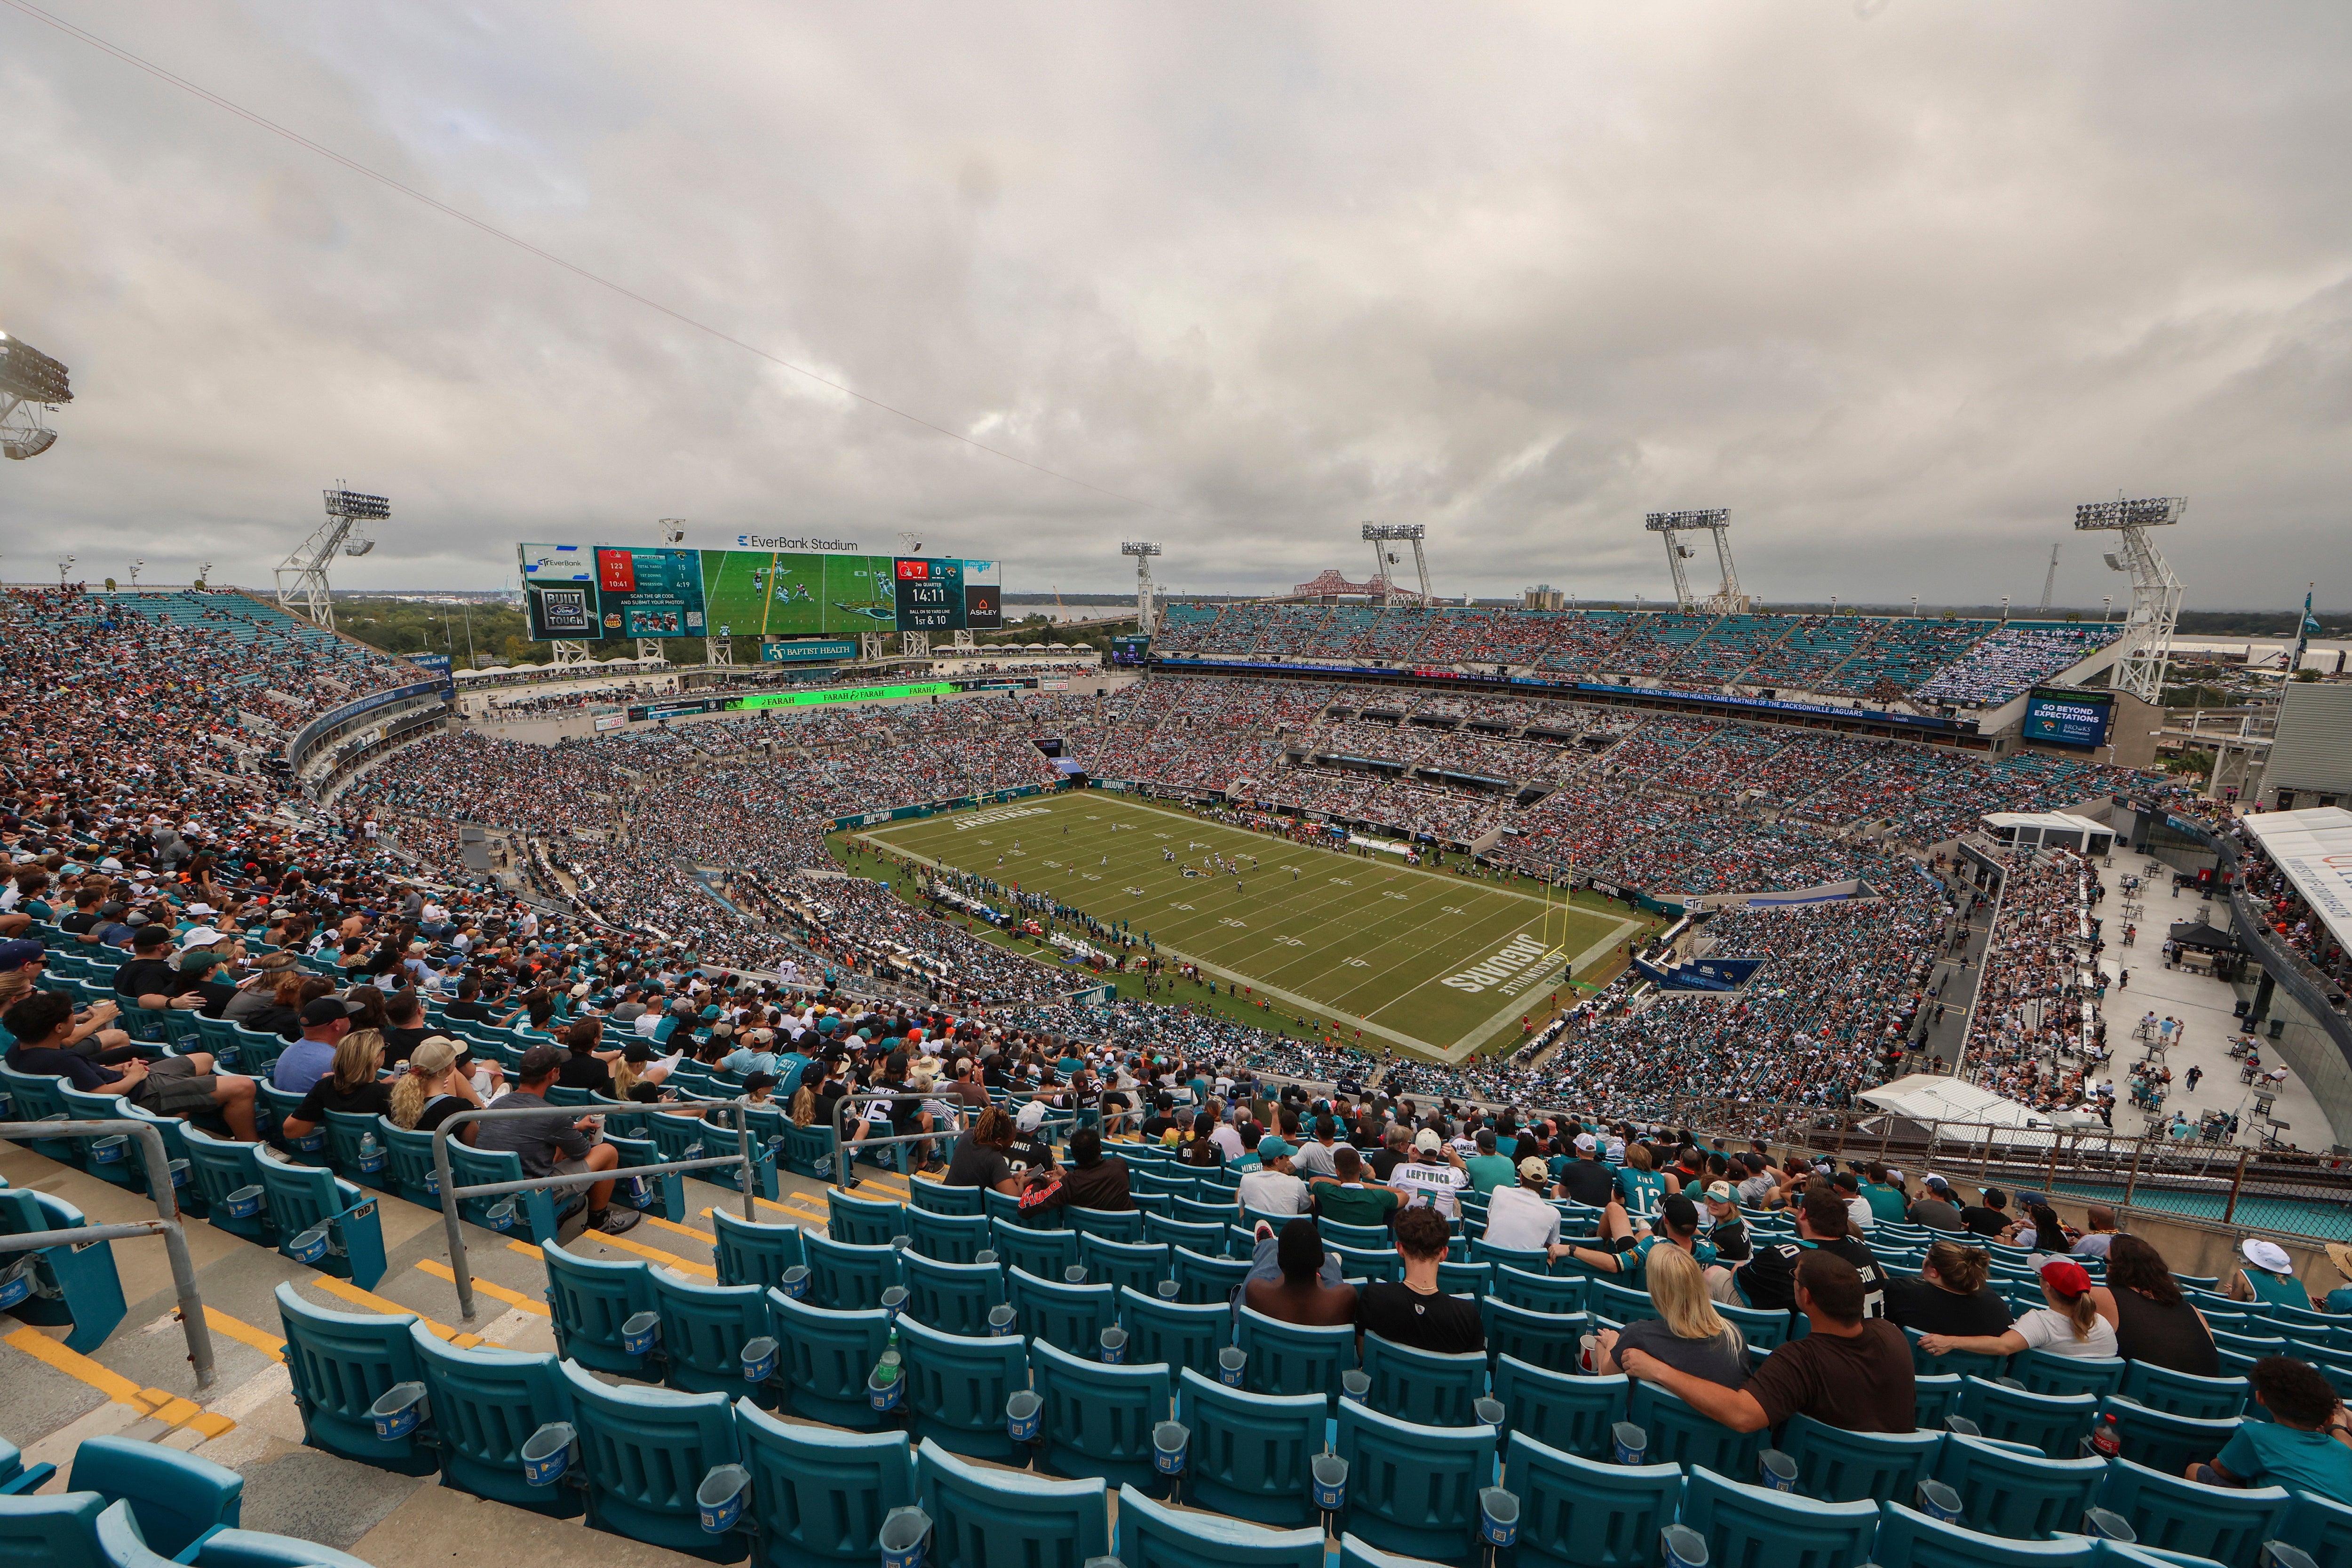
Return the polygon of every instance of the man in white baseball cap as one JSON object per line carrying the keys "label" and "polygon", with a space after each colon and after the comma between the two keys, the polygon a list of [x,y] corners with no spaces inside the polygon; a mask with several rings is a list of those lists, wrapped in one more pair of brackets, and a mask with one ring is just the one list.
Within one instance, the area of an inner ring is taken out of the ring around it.
{"label": "man in white baseball cap", "polygon": [[2251,1237],[2242,1242],[2240,1250],[2247,1265],[2231,1275],[2227,1292],[2231,1299],[2290,1306],[2305,1311],[2312,1310],[2311,1298],[2294,1275],[2294,1258],[2276,1243]]}

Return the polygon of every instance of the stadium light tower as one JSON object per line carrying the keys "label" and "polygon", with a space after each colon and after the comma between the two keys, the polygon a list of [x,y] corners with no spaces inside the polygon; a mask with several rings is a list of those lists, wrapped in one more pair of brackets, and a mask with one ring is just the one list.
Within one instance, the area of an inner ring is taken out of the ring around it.
{"label": "stadium light tower", "polygon": [[1122,542],[1120,551],[1123,555],[1134,557],[1138,560],[1137,616],[1139,634],[1149,636],[1153,632],[1156,615],[1154,586],[1150,571],[1149,559],[1163,554],[1162,546],[1155,542]]}
{"label": "stadium light tower", "polygon": [[[1678,610],[1705,609],[1719,614],[1744,613],[1750,603],[1739,587],[1727,536],[1728,522],[1727,508],[1646,513],[1644,529],[1664,535]],[[1713,535],[1722,578],[1717,592],[1703,601],[1694,601],[1689,589],[1684,563],[1695,555],[1695,551],[1679,541],[1680,532],[1705,530]]]}
{"label": "stadium light tower", "polygon": [[1382,601],[1384,607],[1393,601],[1392,567],[1402,561],[1397,552],[1384,549],[1387,541],[1411,542],[1416,566],[1421,605],[1426,608],[1432,596],[1423,547],[1425,524],[1390,524],[1367,521],[1362,524],[1362,539],[1375,543],[1376,574],[1382,584]]}
{"label": "stadium light tower", "polygon": [[353,557],[362,556],[374,547],[361,524],[389,520],[388,499],[337,489],[323,491],[326,521],[275,571],[279,605],[289,612],[302,614],[327,630],[335,629],[327,567],[338,552]]}
{"label": "stadium light tower", "polygon": [[2120,548],[2104,555],[2109,568],[2130,574],[2130,603],[2110,684],[2151,704],[2160,703],[2184,586],[2147,535],[2147,529],[2176,524],[2185,510],[2185,498],[2119,499],[2114,501],[2077,505],[2074,521],[2076,530],[2116,531]]}
{"label": "stadium light tower", "polygon": [[22,460],[43,453],[55,444],[57,434],[46,426],[44,414],[72,399],[66,365],[5,333],[0,331],[0,454],[12,460]]}

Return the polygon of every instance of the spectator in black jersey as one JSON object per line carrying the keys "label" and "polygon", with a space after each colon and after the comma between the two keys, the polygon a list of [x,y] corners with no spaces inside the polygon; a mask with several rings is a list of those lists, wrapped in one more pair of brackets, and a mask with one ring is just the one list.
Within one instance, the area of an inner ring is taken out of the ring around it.
{"label": "spectator in black jersey", "polygon": [[1844,1259],[1862,1281],[1862,1315],[1872,1320],[1884,1316],[1886,1275],[1864,1244],[1851,1236],[1845,1197],[1828,1180],[1818,1180],[1807,1186],[1796,1215],[1796,1238],[1759,1244],[1748,1265],[1727,1274],[1710,1270],[1711,1292],[1728,1289],[1737,1303],[1761,1310],[1798,1310],[1795,1287],[1798,1267],[1808,1253],[1819,1250]]}
{"label": "spectator in black jersey", "polygon": [[1615,1173],[1601,1162],[1599,1142],[1591,1132],[1579,1132],[1574,1143],[1578,1157],[1562,1169],[1559,1179],[1560,1189],[1570,1200],[1592,1208],[1604,1208],[1615,1194]]}
{"label": "spectator in black jersey", "polygon": [[181,971],[170,960],[171,933],[165,927],[152,924],[139,928],[132,939],[133,958],[117,967],[111,983],[116,993],[136,1005],[152,1008],[200,1006],[204,1001],[201,976]]}
{"label": "spectator in black jersey", "polygon": [[2000,1188],[1984,1188],[1981,1205],[1967,1205],[1960,1210],[1962,1226],[1973,1234],[1991,1237],[2001,1237],[2015,1221],[2006,1211],[2007,1195]]}
{"label": "spectator in black jersey", "polygon": [[556,1081],[563,1087],[583,1089],[598,1093],[609,1094],[613,1086],[610,1067],[600,1052],[603,1037],[602,1020],[584,1017],[572,1023],[566,1031],[567,1056],[558,1073]]}
{"label": "spectator in black jersey", "polygon": [[2013,1317],[2004,1299],[1989,1287],[1990,1255],[1986,1248],[1939,1239],[1930,1247],[1916,1279],[1891,1278],[1886,1284],[1886,1315],[1899,1326],[1927,1333],[1958,1336],[2000,1335],[2009,1328]]}
{"label": "spectator in black jersey", "polygon": [[468,976],[458,983],[456,1000],[446,1005],[443,1016],[452,1019],[473,1022],[488,1022],[492,1016],[489,1008],[479,1000],[481,985],[478,979]]}
{"label": "spectator in black jersey", "polygon": [[1375,1281],[1362,1287],[1356,1318],[1360,1330],[1396,1344],[1439,1353],[1465,1353],[1485,1349],[1481,1319],[1475,1302],[1445,1294],[1438,1285],[1438,1268],[1449,1247],[1452,1227],[1433,1208],[1414,1207],[1401,1211],[1394,1221],[1395,1246],[1404,1263],[1404,1281]]}

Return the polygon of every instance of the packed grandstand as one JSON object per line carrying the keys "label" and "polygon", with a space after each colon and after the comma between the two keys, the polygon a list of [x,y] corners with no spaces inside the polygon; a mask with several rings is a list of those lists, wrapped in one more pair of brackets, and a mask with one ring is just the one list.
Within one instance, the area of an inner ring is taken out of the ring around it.
{"label": "packed grandstand", "polygon": [[[110,1250],[53,1245],[0,1272],[12,1415],[40,1405],[37,1453],[0,1444],[0,1538],[114,1544],[90,1563],[342,1568],[332,1548],[236,1526],[244,1475],[304,1443],[346,1503],[379,1476],[420,1479],[701,1560],[913,1564],[1324,1563],[1328,1526],[1360,1568],[1384,1550],[1465,1567],[1514,1520],[1516,1557],[1539,1568],[1626,1568],[1675,1520],[1675,1562],[1760,1563],[1788,1542],[1843,1542],[1822,1563],[2094,1563],[2077,1526],[2093,1505],[2188,1562],[2337,1564],[2352,1538],[2352,1476],[2332,1435],[2349,1289],[2317,1299],[2274,1240],[2238,1237],[2210,1274],[2179,1274],[2095,1202],[2076,1226],[1995,1180],[2056,1173],[2053,1141],[1982,1151],[1971,1183],[1885,1163],[1918,1131],[1881,1125],[1856,1156],[1857,1098],[1915,1056],[1959,948],[1982,936],[1966,1070],[2027,1106],[2075,1103],[2104,1046],[2086,954],[2099,886],[2081,856],[1975,846],[2002,887],[1981,933],[1952,847],[1984,813],[2177,798],[2163,781],[2071,760],[1564,698],[1171,668],[1102,692],[1000,691],[942,703],[749,712],[534,746],[458,727],[358,736],[307,789],[281,764],[295,739],[416,682],[420,672],[236,593],[0,596],[6,693],[0,805],[15,874],[0,920],[0,1005],[21,1189],[0,1188],[0,1235],[83,1226],[92,1195],[218,1233],[200,1312],[135,1319]],[[1630,967],[1509,1053],[1442,1065],[1139,995],[1075,1002],[1074,975],[911,899],[905,871],[827,841],[845,819],[1069,785],[1056,761],[1237,824],[1333,823],[1682,912],[1669,937],[1756,964],[1733,995],[1661,992]],[[1174,652],[1510,663],[1913,700],[1996,704],[2085,655],[2082,628],[1740,617],[1381,614],[1239,605],[1179,624]],[[437,1141],[429,1127],[514,1089],[577,1133]],[[2250,847],[2248,884],[2296,952],[2340,980],[2345,958]],[[2068,1175],[2198,1186],[2190,1166],[2075,1144]],[[104,1117],[159,1141],[158,1175],[67,1131]],[[190,1399],[151,1347],[185,1338],[201,1383]],[[1811,892],[1815,902],[1698,910],[1698,896]],[[354,1545],[383,1512],[308,1529]],[[255,1246],[276,1250],[274,1289],[235,1260]],[[451,1291],[500,1317],[438,1323]],[[1646,1543],[1602,1550],[1632,1509]]]}

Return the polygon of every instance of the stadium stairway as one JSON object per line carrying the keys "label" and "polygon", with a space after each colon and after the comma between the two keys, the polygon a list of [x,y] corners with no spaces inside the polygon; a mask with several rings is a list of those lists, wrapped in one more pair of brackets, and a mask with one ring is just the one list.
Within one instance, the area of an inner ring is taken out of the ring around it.
{"label": "stadium stairway", "polygon": [[[590,1568],[657,1568],[695,1559],[436,1486],[434,1477],[405,1477],[307,1447],[286,1366],[276,1287],[287,1280],[308,1304],[343,1313],[416,1312],[435,1334],[462,1347],[483,1342],[531,1352],[556,1350],[538,1247],[476,1226],[467,1231],[478,1318],[461,1330],[439,1212],[390,1196],[378,1205],[388,1268],[371,1290],[311,1268],[195,1217],[184,1226],[210,1328],[216,1371],[212,1387],[197,1389],[162,1242],[137,1238],[111,1245],[126,1310],[111,1335],[85,1355],[63,1344],[67,1326],[37,1327],[0,1312],[0,1438],[22,1450],[23,1464],[58,1467],[37,1492],[63,1493],[79,1444],[101,1436],[155,1443],[223,1464],[245,1477],[242,1528],[299,1538],[384,1568],[467,1559],[545,1562],[549,1530],[561,1530],[564,1562]],[[699,1181],[688,1184],[686,1223],[650,1216],[622,1237],[581,1236],[565,1247],[589,1259],[663,1264],[700,1283],[715,1279],[711,1207],[723,1202],[740,1215],[740,1196]],[[96,1225],[152,1220],[154,1206],[142,1194],[45,1158],[20,1143],[0,1142],[0,1180],[63,1200]],[[781,1173],[777,1201],[759,1200],[760,1219],[824,1231],[824,1185],[790,1172]],[[858,1194],[884,1200],[904,1196],[906,1177],[867,1170]]]}

